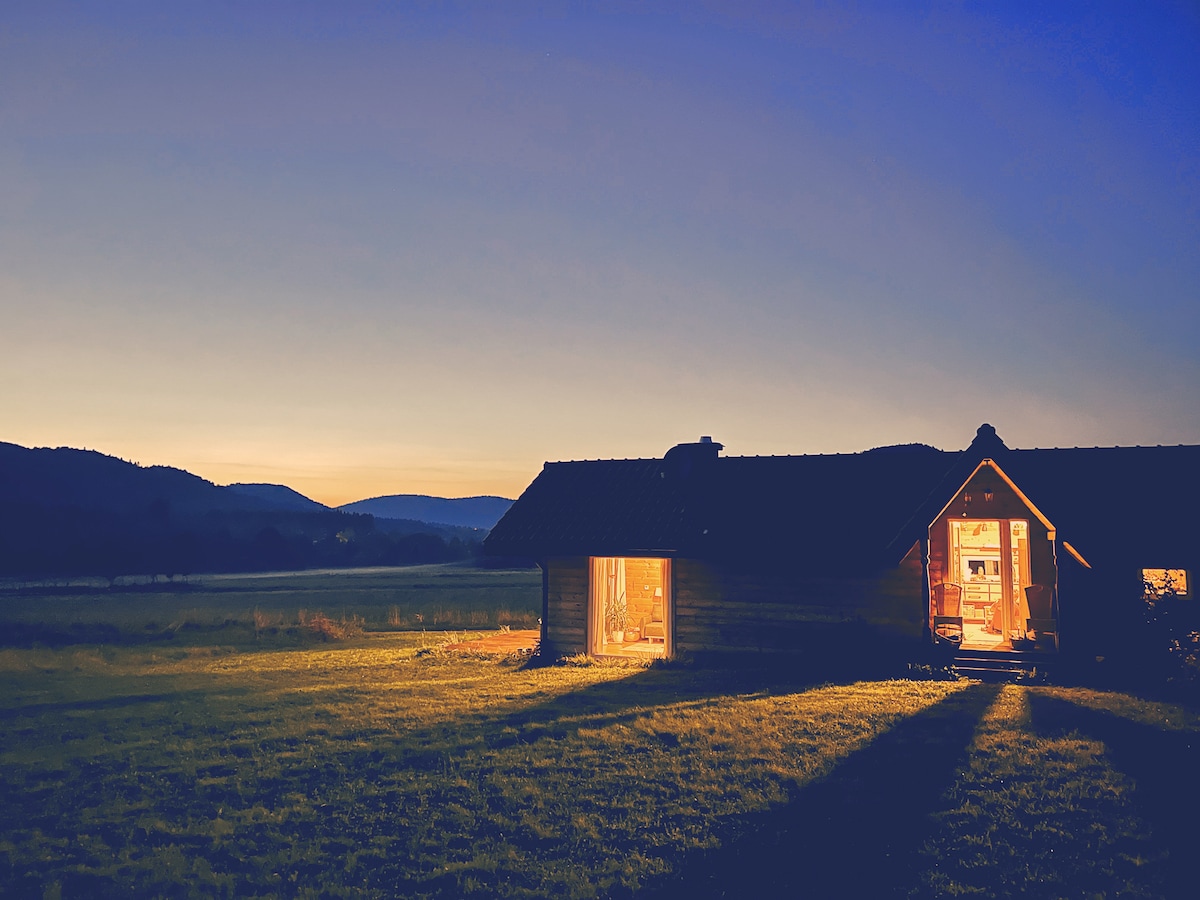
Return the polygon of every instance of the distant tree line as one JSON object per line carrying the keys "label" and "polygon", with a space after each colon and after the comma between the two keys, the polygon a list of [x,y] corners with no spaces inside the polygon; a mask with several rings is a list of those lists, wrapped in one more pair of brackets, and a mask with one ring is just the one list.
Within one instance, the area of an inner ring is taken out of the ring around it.
{"label": "distant tree line", "polygon": [[113,580],[122,575],[185,576],[201,573],[436,563],[468,559],[480,553],[480,541],[426,531],[399,532],[378,527],[374,517],[336,512],[216,511],[200,514],[173,515],[169,501],[159,499],[138,510],[115,511],[19,503],[0,508],[0,575],[7,577],[98,576]]}

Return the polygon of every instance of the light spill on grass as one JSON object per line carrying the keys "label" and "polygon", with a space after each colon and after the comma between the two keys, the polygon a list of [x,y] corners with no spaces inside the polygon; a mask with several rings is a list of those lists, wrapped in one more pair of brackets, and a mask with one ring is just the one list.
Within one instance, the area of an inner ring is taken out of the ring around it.
{"label": "light spill on grass", "polygon": [[[1158,873],[1146,864],[1163,856],[1135,809],[1132,781],[1109,763],[1104,743],[1069,729],[1038,730],[1030,715],[1030,694],[1125,708],[1143,717],[1155,715],[1154,707],[1126,697],[1076,689],[1034,689],[1007,685],[979,726],[968,763],[947,796],[947,810],[935,816],[937,831],[922,853],[929,864],[915,897],[1161,897]],[[1184,711],[1159,705],[1158,715],[1188,717]]]}
{"label": "light spill on grass", "polygon": [[1,802],[8,814],[0,836],[0,882],[17,893],[221,895],[318,894],[330,896],[470,895],[586,897],[637,884],[678,864],[692,850],[715,846],[742,816],[775,804],[904,717],[938,702],[958,685],[904,682],[828,686],[772,696],[722,673],[589,666],[523,670],[513,664],[437,654],[413,659],[411,638],[334,650],[264,653],[112,651],[79,659],[69,651],[23,651],[38,656],[34,667],[6,653]]}

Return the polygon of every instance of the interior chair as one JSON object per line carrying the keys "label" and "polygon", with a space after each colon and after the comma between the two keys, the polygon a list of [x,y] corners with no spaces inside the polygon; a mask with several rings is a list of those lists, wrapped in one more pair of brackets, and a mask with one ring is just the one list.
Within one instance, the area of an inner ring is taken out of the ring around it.
{"label": "interior chair", "polygon": [[1027,622],[1027,631],[1034,633],[1037,644],[1057,646],[1057,625],[1052,613],[1052,592],[1050,587],[1045,585],[1031,585],[1025,588],[1026,599],[1029,611]]}
{"label": "interior chair", "polygon": [[642,637],[652,642],[657,641],[665,643],[664,607],[661,599],[656,598],[652,606],[650,616],[642,618],[641,627],[641,633]]}
{"label": "interior chair", "polygon": [[989,632],[995,634],[1003,634],[1003,619],[1002,602],[998,601],[991,604],[989,608],[988,625],[987,627]]}
{"label": "interior chair", "polygon": [[961,641],[963,637],[963,618],[961,614],[961,586],[955,583],[944,583],[933,586],[934,615],[933,620],[934,631],[938,638],[955,642]]}

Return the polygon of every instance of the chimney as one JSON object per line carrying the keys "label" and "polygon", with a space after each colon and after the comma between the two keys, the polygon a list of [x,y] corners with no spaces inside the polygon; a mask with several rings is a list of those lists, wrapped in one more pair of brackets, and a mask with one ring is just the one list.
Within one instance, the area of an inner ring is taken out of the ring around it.
{"label": "chimney", "polygon": [[666,452],[664,459],[667,470],[676,476],[686,478],[698,467],[706,465],[716,461],[724,445],[713,441],[712,436],[701,436],[698,442],[678,444]]}

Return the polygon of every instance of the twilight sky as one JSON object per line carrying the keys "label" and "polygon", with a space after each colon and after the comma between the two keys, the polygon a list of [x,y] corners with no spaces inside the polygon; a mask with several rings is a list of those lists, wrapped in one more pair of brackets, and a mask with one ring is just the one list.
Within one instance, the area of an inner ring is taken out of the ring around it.
{"label": "twilight sky", "polygon": [[0,5],[0,439],[30,446],[83,446],[144,463],[180,466],[212,480],[282,482],[331,505],[388,493],[518,495],[547,459],[659,456],[674,443],[712,434],[732,454],[840,452],[914,441],[961,449],[985,420],[1013,447],[1200,442],[1200,11],[1194,3],[861,3],[850,13],[825,3],[490,4],[13,1]]}

